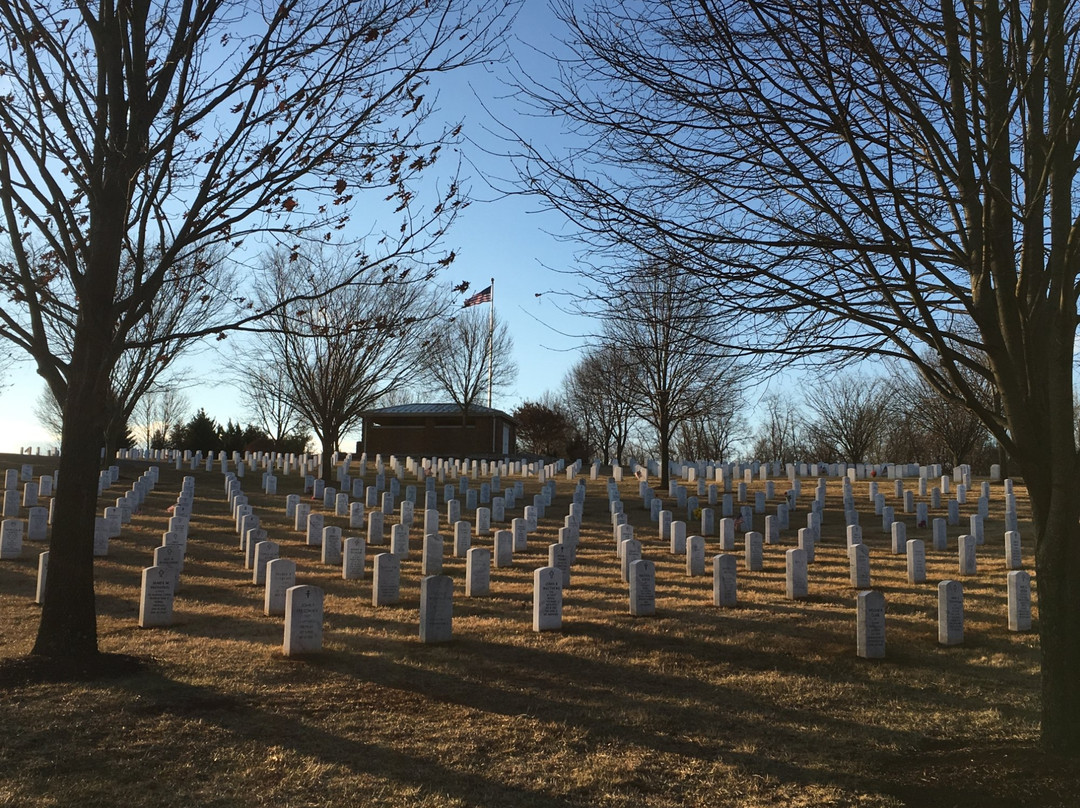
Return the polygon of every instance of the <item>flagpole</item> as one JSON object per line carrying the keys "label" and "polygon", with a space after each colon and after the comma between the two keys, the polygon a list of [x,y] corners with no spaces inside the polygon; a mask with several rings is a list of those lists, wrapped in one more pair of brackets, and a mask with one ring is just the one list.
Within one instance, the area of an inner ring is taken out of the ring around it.
{"label": "flagpole", "polygon": [[491,278],[491,284],[490,286],[491,294],[489,302],[489,338],[488,340],[489,354],[488,358],[489,362],[488,409],[492,408],[493,367],[493,342],[494,320],[494,278]]}

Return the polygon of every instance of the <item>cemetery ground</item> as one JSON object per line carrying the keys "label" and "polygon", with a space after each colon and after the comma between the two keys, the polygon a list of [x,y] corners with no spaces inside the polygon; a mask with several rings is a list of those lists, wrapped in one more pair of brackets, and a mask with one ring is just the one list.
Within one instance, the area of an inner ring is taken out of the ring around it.
{"label": "cemetery ground", "polygon": [[[455,558],[443,508],[440,531],[447,539],[444,572],[454,578],[453,641],[429,646],[417,639],[422,511],[418,509],[401,575],[401,603],[377,608],[371,606],[371,547],[364,580],[344,580],[284,517],[285,494],[302,491],[302,478],[281,475],[274,497],[259,493],[258,474],[248,471],[243,487],[268,534],[297,565],[297,583],[316,585],[326,593],[322,653],[301,658],[282,654],[283,619],[263,615],[263,590],[245,569],[219,471],[178,471],[162,461],[157,488],[96,565],[100,649],[119,657],[114,668],[74,675],[26,665],[40,613],[34,601],[39,542],[24,542],[21,557],[0,564],[0,806],[672,806],[1076,806],[1080,777],[1075,764],[1038,752],[1039,653],[1037,635],[1007,630],[1001,482],[995,484],[976,576],[957,576],[957,527],[949,527],[949,550],[938,553],[908,514],[908,536],[927,542],[927,583],[908,584],[904,556],[894,554],[866,497],[867,481],[854,483],[874,586],[887,602],[887,656],[875,661],[856,657],[856,591],[850,586],[839,479],[829,479],[822,539],[809,572],[809,598],[786,599],[784,551],[794,546],[815,488],[810,477],[779,545],[765,545],[763,572],[746,572],[738,537],[738,606],[714,607],[710,561],[705,576],[687,577],[685,559],[671,555],[628,478],[620,492],[646,557],[656,562],[656,617],[631,617],[620,573],[603,481],[589,481],[577,561],[564,597],[562,631],[532,632],[532,569],[545,566],[573,488],[560,473],[554,503],[510,568],[492,568],[490,595],[464,598],[464,558]],[[150,565],[185,473],[197,478],[186,560],[169,628],[138,628],[140,571]],[[945,648],[937,643],[937,581],[962,580],[965,612],[964,644]],[[131,462],[100,501],[110,505],[150,464]],[[1033,570],[1031,533],[1022,486],[1017,484],[1025,569]],[[33,457],[35,475],[49,472],[50,460]],[[716,535],[706,537],[706,559],[718,552]],[[325,521],[356,534],[330,509]],[[28,459],[7,455],[0,468],[17,467]],[[473,546],[491,547],[491,536],[473,536]],[[535,478],[526,478],[527,499],[540,488]],[[789,484],[777,478],[778,498]]]}

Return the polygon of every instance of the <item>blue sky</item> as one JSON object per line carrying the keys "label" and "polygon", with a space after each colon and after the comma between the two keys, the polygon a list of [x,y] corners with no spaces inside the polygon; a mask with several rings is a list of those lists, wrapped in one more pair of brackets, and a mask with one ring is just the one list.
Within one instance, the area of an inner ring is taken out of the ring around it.
{"label": "blue sky", "polygon": [[[558,236],[573,234],[570,225],[558,214],[540,212],[539,200],[497,194],[487,186],[483,173],[509,179],[514,171],[507,162],[490,154],[508,148],[496,135],[491,115],[531,138],[561,146],[559,119],[541,121],[520,115],[519,104],[497,73],[505,72],[499,67],[492,70],[475,69],[450,76],[440,94],[440,115],[449,120],[461,119],[468,142],[462,145],[463,168],[472,201],[449,234],[445,243],[459,256],[444,277],[454,281],[468,280],[473,291],[484,288],[494,277],[496,314],[510,324],[519,371],[515,391],[495,404],[506,409],[558,387],[592,327],[588,320],[561,312],[556,295],[536,295],[573,286],[574,258],[574,246]],[[244,371],[234,363],[231,339],[199,350],[183,362],[198,383],[185,391],[194,409],[201,406],[218,421],[249,420],[238,398]],[[33,405],[44,386],[30,363],[21,361],[8,373],[8,384],[0,393],[0,451],[16,451],[24,445],[48,447],[52,442],[33,416]],[[526,1],[515,23],[511,45],[517,64],[535,78],[543,79],[552,69],[544,54],[557,50],[558,24],[544,2]]]}

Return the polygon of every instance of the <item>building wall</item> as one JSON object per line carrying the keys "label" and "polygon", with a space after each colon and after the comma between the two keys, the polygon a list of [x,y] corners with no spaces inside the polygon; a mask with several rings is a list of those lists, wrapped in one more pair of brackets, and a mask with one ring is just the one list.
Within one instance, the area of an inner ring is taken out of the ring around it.
{"label": "building wall", "polygon": [[394,415],[364,419],[362,449],[370,456],[376,454],[420,457],[425,456],[458,457],[470,455],[496,455],[513,454],[516,450],[516,435],[513,422],[503,417],[487,415],[470,417],[464,425],[460,416]]}

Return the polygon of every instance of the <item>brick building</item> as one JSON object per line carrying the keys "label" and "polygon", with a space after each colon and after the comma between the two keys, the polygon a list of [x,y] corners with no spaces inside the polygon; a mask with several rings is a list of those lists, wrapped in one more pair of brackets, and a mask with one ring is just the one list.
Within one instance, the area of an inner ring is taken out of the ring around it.
{"label": "brick building", "polygon": [[406,404],[370,410],[363,414],[362,439],[357,446],[357,452],[366,452],[369,457],[376,454],[419,457],[428,456],[450,457],[503,456],[516,454],[516,421],[504,411],[473,404],[465,419],[460,407],[452,403],[431,404]]}

